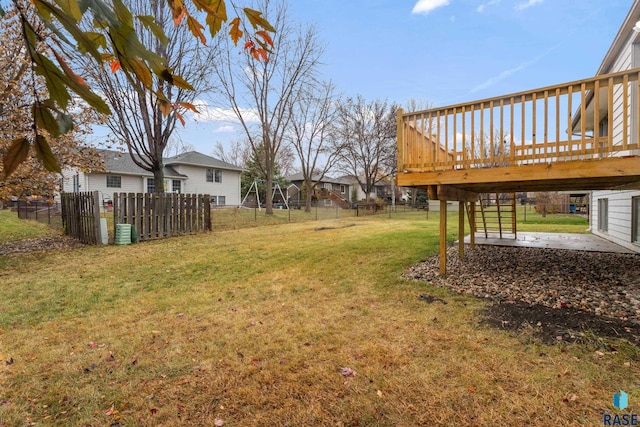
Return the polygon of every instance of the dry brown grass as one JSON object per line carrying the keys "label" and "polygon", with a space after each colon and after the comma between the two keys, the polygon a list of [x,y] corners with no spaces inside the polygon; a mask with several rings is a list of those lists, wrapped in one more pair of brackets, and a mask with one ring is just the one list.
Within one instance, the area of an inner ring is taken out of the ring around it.
{"label": "dry brown grass", "polygon": [[[226,426],[246,426],[591,425],[602,425],[602,412],[613,412],[610,395],[620,388],[632,393],[632,406],[638,397],[637,382],[640,370],[638,351],[618,343],[616,352],[595,353],[595,349],[579,345],[546,347],[526,335],[513,336],[480,326],[481,301],[401,279],[402,269],[437,250],[437,218],[435,214],[426,223],[423,218],[356,218],[221,232],[122,247],[89,248],[61,253],[29,255],[9,260],[0,258],[3,298],[0,304],[0,426],[45,425],[140,426],[213,425],[219,419]],[[427,304],[417,296],[431,293],[449,302]],[[342,367],[352,368],[356,376],[342,376]]]}

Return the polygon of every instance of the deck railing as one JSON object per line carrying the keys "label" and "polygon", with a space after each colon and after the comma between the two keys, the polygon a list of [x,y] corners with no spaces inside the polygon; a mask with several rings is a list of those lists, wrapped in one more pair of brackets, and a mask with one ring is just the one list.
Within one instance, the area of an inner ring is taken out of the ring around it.
{"label": "deck railing", "polygon": [[518,165],[592,159],[633,154],[632,150],[638,150],[640,138],[640,110],[638,103],[640,68],[519,93],[417,112],[398,112],[398,171],[432,171]]}

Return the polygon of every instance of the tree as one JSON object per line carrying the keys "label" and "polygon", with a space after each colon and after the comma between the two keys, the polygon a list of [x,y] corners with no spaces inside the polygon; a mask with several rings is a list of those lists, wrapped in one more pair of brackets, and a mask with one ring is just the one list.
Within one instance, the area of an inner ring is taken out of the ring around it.
{"label": "tree", "polygon": [[[213,65],[220,82],[221,93],[226,102],[230,103],[233,110],[242,127],[255,155],[259,149],[264,150],[264,162],[259,162],[258,166],[265,178],[266,188],[273,188],[277,161],[291,118],[291,106],[295,101],[301,87],[314,81],[323,49],[319,45],[314,27],[294,28],[288,21],[286,1],[278,1],[260,0],[259,7],[274,25],[275,31],[274,48],[269,57],[269,61],[255,61],[249,53],[238,55],[233,52],[227,41],[223,59]],[[248,108],[254,109],[259,123],[255,127],[247,116],[243,113]],[[273,214],[272,197],[271,191],[266,191],[266,214]]]}
{"label": "tree", "polygon": [[340,101],[337,105],[337,111],[334,121],[335,140],[333,149],[339,153],[336,165],[343,172],[354,177],[362,190],[369,197],[373,192],[376,184],[387,179],[395,174],[397,167],[396,128],[396,111],[398,106],[385,100],[366,101],[360,96]]}
{"label": "tree", "polygon": [[250,155],[250,148],[246,142],[239,139],[231,141],[229,148],[225,149],[224,145],[220,141],[216,142],[213,152],[212,151],[213,156],[225,162],[241,167],[245,167],[247,161]]}
{"label": "tree", "polygon": [[321,181],[333,165],[337,157],[337,152],[330,149],[329,143],[330,139],[330,124],[336,111],[335,106],[334,87],[332,83],[327,82],[317,85],[309,85],[302,88],[297,97],[297,101],[290,106],[291,124],[291,132],[287,138],[297,154],[299,160],[305,188],[305,211],[310,213],[312,202],[313,179]]}
{"label": "tree", "polygon": [[[19,35],[20,29],[19,15],[16,8],[9,9],[5,18],[0,21],[0,36],[4,41],[0,47],[0,155],[4,156],[9,152],[13,141],[27,138],[32,131],[29,118],[34,100],[46,98],[47,91],[42,78],[32,75],[29,62],[24,55],[24,45]],[[65,167],[97,170],[101,168],[101,163],[96,151],[83,144],[83,136],[89,132],[91,124],[99,122],[101,118],[81,103],[73,102],[70,114],[71,118],[82,118],[71,131],[55,138],[43,131],[42,136],[51,140],[50,148],[60,164]],[[0,200],[6,200],[11,197],[23,199],[29,196],[43,196],[52,198],[59,189],[60,176],[41,167],[38,158],[39,152],[27,152],[24,160],[9,177],[0,181]],[[50,36],[44,25],[34,26],[38,37],[44,39]],[[0,167],[0,173],[6,174],[3,163]]]}
{"label": "tree", "polygon": [[287,184],[281,174],[278,162],[276,162],[273,172],[273,185],[270,186],[266,184],[266,178],[264,174],[265,150],[263,146],[259,145],[256,150],[248,150],[248,156],[244,164],[244,170],[241,175],[241,194],[246,195],[255,181],[258,193],[261,201],[265,201],[267,197],[272,198],[274,192],[273,190],[276,183],[282,188]]}
{"label": "tree", "polygon": [[[79,54],[88,55],[98,63],[108,62],[113,71],[122,71],[125,79],[137,83],[155,94],[162,114],[167,115],[177,106],[159,92],[154,92],[156,80],[153,76],[169,85],[185,89],[194,88],[172,69],[154,47],[148,48],[140,41],[137,31],[143,26],[161,41],[167,40],[162,28],[153,16],[145,15],[134,16],[121,0],[115,0],[109,5],[103,0],[31,0],[36,12],[35,23],[30,20],[30,8],[24,0],[12,0],[11,4],[17,9],[21,30],[20,35],[25,47],[24,52],[30,63],[31,74],[41,76],[48,91],[46,100],[37,96],[31,105],[32,136],[15,138],[3,157],[4,175],[9,176],[28,156],[32,144],[43,164],[49,171],[60,171],[60,167],[50,148],[50,139],[73,130],[74,120],[68,113],[73,96],[77,96],[100,113],[107,114],[111,112],[105,101],[92,90],[87,83],[70,65],[70,60]],[[169,8],[174,24],[186,26],[194,37],[206,44],[204,27],[195,15],[189,11],[188,4],[192,3],[195,10],[204,15],[211,37],[215,36],[227,20],[226,0],[159,0]],[[249,36],[244,49],[255,59],[267,60],[272,38],[269,34],[274,28],[255,9],[243,8],[243,14],[256,32],[254,36]],[[236,43],[244,36],[244,21],[237,17],[230,21],[229,37]],[[36,29],[42,24],[53,32],[53,37],[42,38]],[[80,27],[87,22],[93,27],[88,31]],[[0,5],[0,18],[4,18],[7,12]]]}
{"label": "tree", "polygon": [[[128,9],[137,16],[149,16],[155,23],[156,27],[146,27],[141,24],[136,25],[136,30],[142,44],[153,51],[169,68],[186,80],[193,82],[189,89],[185,86],[172,84],[155,75],[151,75],[151,84],[143,84],[139,81],[129,78],[125,73],[113,72],[113,68],[107,64],[96,64],[92,60],[86,64],[91,81],[102,92],[112,112],[106,123],[112,134],[126,146],[133,162],[141,168],[153,174],[155,192],[161,193],[165,192],[164,179],[164,154],[170,139],[174,134],[178,123],[185,123],[183,115],[188,110],[197,111],[193,104],[194,98],[212,89],[206,67],[214,60],[214,50],[210,47],[203,45],[191,35],[188,27],[174,25],[172,21],[171,10],[164,0],[127,0]],[[173,107],[163,112],[165,101]],[[163,35],[159,37],[158,27]]]}

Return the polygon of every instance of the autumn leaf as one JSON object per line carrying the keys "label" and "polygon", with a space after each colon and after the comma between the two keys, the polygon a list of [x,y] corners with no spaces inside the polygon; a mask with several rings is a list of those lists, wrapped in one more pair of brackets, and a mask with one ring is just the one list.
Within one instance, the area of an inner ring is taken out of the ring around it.
{"label": "autumn leaf", "polygon": [[149,30],[153,33],[156,38],[165,46],[168,44],[168,38],[161,27],[157,23],[154,17],[149,15],[138,15],[137,17],[140,22]]}
{"label": "autumn leaf", "polygon": [[52,172],[56,172],[61,173],[61,169],[55,157],[52,152],[49,144],[46,138],[43,135],[37,134],[34,142],[34,146],[36,153],[37,157],[41,162],[46,169]]}
{"label": "autumn leaf", "polygon": [[247,49],[252,49],[255,45],[253,41],[251,40],[249,40],[245,43],[244,47],[245,51]]}
{"label": "autumn leaf", "polygon": [[256,10],[248,8],[243,8],[244,12],[252,26],[256,29],[260,27],[268,31],[275,33],[275,30],[271,25],[266,19],[262,17],[262,13]]}
{"label": "autumn leaf", "polygon": [[183,115],[180,113],[176,111],[175,110],[175,115],[178,120],[179,120],[183,127],[187,126],[186,125],[186,122]]}
{"label": "autumn leaf", "polygon": [[229,34],[235,46],[236,45],[237,46],[238,41],[242,38],[243,34],[243,32],[240,28],[240,19],[237,17],[230,22],[230,27]]}
{"label": "autumn leaf", "polygon": [[87,82],[80,76],[73,71],[69,66],[65,59],[54,50],[53,53],[64,72],[67,77],[82,86],[88,87]]}
{"label": "autumn leaf", "polygon": [[195,90],[191,84],[190,84],[180,76],[176,74],[172,75],[172,84],[182,89],[191,90]]}
{"label": "autumn leaf", "polygon": [[176,104],[191,111],[192,111],[195,113],[199,113],[199,112],[196,107],[192,104],[187,102],[180,102]]}
{"label": "autumn leaf", "polygon": [[184,7],[180,7],[182,8],[177,9],[177,15],[174,10],[174,25],[179,25],[186,14],[186,10]]}
{"label": "autumn leaf", "polygon": [[164,116],[168,116],[172,109],[172,107],[171,103],[165,100],[159,100],[158,102],[160,110]]}
{"label": "autumn leaf", "polygon": [[26,160],[29,150],[30,146],[29,141],[25,138],[19,138],[14,140],[7,153],[3,158],[4,174],[5,178],[11,175],[15,170],[19,164]]}
{"label": "autumn leaf", "polygon": [[346,367],[342,367],[344,368],[340,368],[340,373],[345,377],[355,376],[356,374],[356,373],[353,369]]}
{"label": "autumn leaf", "polygon": [[204,33],[201,31],[205,28],[201,23],[190,15],[187,18],[187,24],[189,29],[194,36],[199,39],[201,43],[206,45],[206,39]]}
{"label": "autumn leaf", "polygon": [[275,46],[271,37],[266,31],[262,30],[256,32],[256,35],[262,38],[266,43],[272,47]]}
{"label": "autumn leaf", "polygon": [[110,66],[111,72],[115,74],[117,71],[121,69],[121,66],[120,61],[116,60],[112,60],[110,64]]}

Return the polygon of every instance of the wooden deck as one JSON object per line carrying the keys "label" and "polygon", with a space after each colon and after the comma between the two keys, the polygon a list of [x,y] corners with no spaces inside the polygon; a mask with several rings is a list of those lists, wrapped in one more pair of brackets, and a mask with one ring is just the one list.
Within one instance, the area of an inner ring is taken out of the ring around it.
{"label": "wooden deck", "polygon": [[432,199],[465,201],[481,192],[491,192],[607,189],[623,187],[640,188],[640,110],[638,103],[640,69],[626,71],[510,95],[417,112],[398,112],[398,186],[429,188]]}
{"label": "wooden deck", "polygon": [[[542,191],[566,191],[640,188],[640,68],[503,96],[416,112],[397,111],[398,159],[397,186],[427,188],[431,200],[441,200],[440,257],[442,274],[446,273],[446,201],[458,201],[460,205],[460,234],[464,236],[464,210],[468,212],[473,237],[475,202],[481,193],[496,193]],[[459,255],[463,256],[463,246],[461,242]]]}

